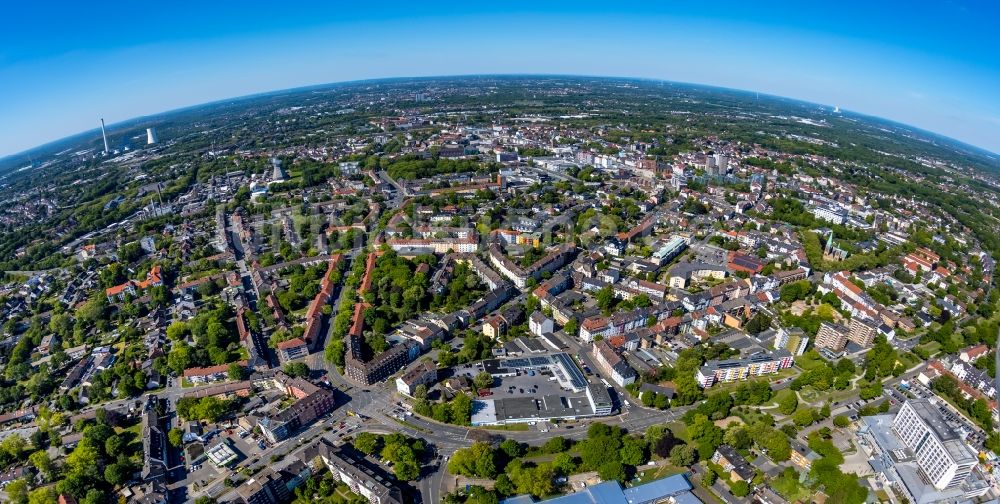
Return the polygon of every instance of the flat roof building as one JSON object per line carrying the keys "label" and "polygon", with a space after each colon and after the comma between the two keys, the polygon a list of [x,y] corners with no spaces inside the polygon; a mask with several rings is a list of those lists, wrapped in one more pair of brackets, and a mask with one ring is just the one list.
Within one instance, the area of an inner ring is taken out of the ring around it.
{"label": "flat roof building", "polygon": [[987,493],[992,485],[974,469],[977,459],[970,449],[955,434],[955,429],[945,421],[937,405],[925,399],[908,400],[896,415],[888,414],[862,417],[857,433],[859,444],[869,459],[868,463],[885,483],[884,488],[897,495],[897,499],[919,504],[966,502]]}
{"label": "flat roof building", "polygon": [[945,422],[939,410],[926,399],[914,399],[904,403],[893,422],[893,430],[908,448],[913,451],[916,461],[922,472],[935,487],[940,490],[955,487],[962,483],[978,462],[975,455]]}

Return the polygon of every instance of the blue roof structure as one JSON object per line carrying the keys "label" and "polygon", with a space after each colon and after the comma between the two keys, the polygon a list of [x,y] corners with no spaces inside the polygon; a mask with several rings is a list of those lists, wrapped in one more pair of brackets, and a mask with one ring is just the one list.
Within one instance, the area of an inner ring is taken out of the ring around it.
{"label": "blue roof structure", "polygon": [[[546,500],[541,502],[545,504],[646,504],[660,501],[667,497],[674,497],[679,502],[685,504],[695,504],[700,503],[699,499],[689,492],[692,487],[684,474],[679,474],[640,485],[625,489],[616,481],[609,481],[588,487],[578,492]],[[530,496],[522,495],[503,500],[500,504],[526,504],[535,502]]]}
{"label": "blue roof structure", "polygon": [[529,495],[526,494],[524,495],[513,496],[500,501],[500,504],[534,504],[534,499]]}
{"label": "blue roof structure", "polygon": [[628,504],[641,504],[651,502],[655,502],[666,496],[676,495],[691,490],[692,486],[683,473],[668,477],[656,480],[637,486],[625,489],[623,492]]}
{"label": "blue roof structure", "polygon": [[547,500],[542,502],[548,504],[616,504],[625,502],[620,484],[616,481],[609,481],[588,487],[578,492]]}

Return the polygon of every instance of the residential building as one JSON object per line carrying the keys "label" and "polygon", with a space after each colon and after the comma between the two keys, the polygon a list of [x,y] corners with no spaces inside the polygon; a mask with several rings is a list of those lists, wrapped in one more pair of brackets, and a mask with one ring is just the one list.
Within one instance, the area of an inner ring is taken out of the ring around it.
{"label": "residential building", "polygon": [[639,308],[626,312],[620,312],[607,316],[595,316],[584,319],[580,325],[579,337],[583,340],[589,342],[594,340],[599,336],[605,340],[646,326],[650,316],[654,316],[658,319],[664,318],[668,313],[658,313],[646,308]]}
{"label": "residential building", "polygon": [[688,243],[685,238],[677,236],[673,236],[653,252],[652,259],[660,266],[668,263],[680,254],[686,248]]}
{"label": "residential building", "polygon": [[237,495],[247,504],[280,504],[290,500],[291,494],[280,473],[275,471],[269,467],[265,468],[252,477],[236,489]]}
{"label": "residential building", "polygon": [[793,356],[801,356],[805,351],[810,340],[801,329],[795,328],[790,329],[780,328],[775,333],[775,337],[773,347],[775,350],[782,349],[788,350]]}
{"label": "residential building", "polygon": [[277,344],[277,351],[279,359],[282,363],[301,358],[306,357],[309,353],[308,345],[302,338],[294,338],[289,340],[284,341]]}
{"label": "residential building", "polygon": [[[189,368],[184,370],[183,378],[193,384],[201,384],[224,380],[228,379],[228,371],[231,364],[222,364],[214,366]],[[235,363],[242,367],[246,367],[246,360]]]}
{"label": "residential building", "polygon": [[470,236],[463,238],[443,238],[411,239],[393,238],[388,241],[391,248],[398,252],[412,250],[419,250],[426,249],[432,251],[437,254],[445,254],[453,252],[460,253],[473,253],[477,251],[478,247],[478,239],[474,236]]}
{"label": "residential building", "polygon": [[335,479],[347,485],[351,491],[365,498],[372,504],[400,504],[404,503],[402,492],[387,475],[382,473],[380,469],[360,460],[356,459],[346,452],[335,446],[325,439],[321,438],[315,445],[309,447],[301,452],[300,457],[306,463],[318,456],[329,470]]}
{"label": "residential building", "polygon": [[417,386],[421,384],[427,385],[428,387],[434,384],[438,378],[436,365],[431,361],[425,360],[396,379],[396,387],[399,392],[407,396],[412,396]]}
{"label": "residential building", "polygon": [[816,336],[815,345],[816,348],[827,348],[836,352],[843,350],[848,340],[848,336],[850,329],[844,325],[830,322],[822,322]]}
{"label": "residential building", "polygon": [[496,339],[504,335],[512,327],[520,323],[523,319],[523,308],[519,305],[513,305],[500,312],[487,317],[483,325],[483,334],[491,338]]}
{"label": "residential building", "polygon": [[853,317],[848,325],[849,331],[847,335],[848,340],[855,343],[863,348],[871,346],[876,335],[879,324],[872,320],[861,317]]}
{"label": "residential building", "polygon": [[985,343],[960,350],[959,357],[962,362],[971,363],[986,355],[989,351],[989,347]]}
{"label": "residential building", "polygon": [[637,378],[637,374],[628,364],[618,351],[606,340],[603,339],[594,343],[593,350],[595,361],[605,375],[618,385],[623,386],[634,382]]}
{"label": "residential building", "polygon": [[123,301],[128,297],[137,295],[139,291],[144,291],[149,288],[163,285],[161,268],[158,264],[153,266],[145,279],[141,281],[136,281],[130,280],[122,284],[115,286],[106,289],[106,295],[109,302],[119,302]]}
{"label": "residential building", "polygon": [[732,447],[728,445],[720,445],[716,450],[712,458],[712,462],[721,466],[723,470],[730,472],[730,481],[751,481],[756,473],[747,461]]}
{"label": "residential building", "polygon": [[790,461],[796,466],[803,470],[807,471],[811,469],[812,462],[820,457],[819,455],[801,442],[797,440],[792,440],[791,442]]}
{"label": "residential building", "polygon": [[552,333],[554,329],[554,324],[552,320],[544,315],[541,311],[535,311],[529,318],[529,330],[531,334],[540,337],[544,335]]}
{"label": "residential building", "polygon": [[523,289],[527,286],[528,280],[532,278],[536,280],[540,279],[543,273],[552,272],[566,264],[576,252],[576,246],[572,243],[559,245],[545,256],[526,268],[522,268],[507,257],[501,247],[495,244],[490,247],[489,251],[490,261],[497,270],[515,284],[517,288]]}
{"label": "residential building", "polygon": [[300,378],[289,378],[280,372],[271,380],[272,384],[298,400],[283,410],[260,419],[258,424],[264,436],[272,443],[276,443],[289,437],[301,428],[310,424],[323,415],[331,411],[336,405],[335,396],[333,392]]}
{"label": "residential building", "polygon": [[838,225],[842,225],[847,219],[847,214],[843,209],[830,206],[818,206],[811,209],[811,213],[818,219],[823,220]]}
{"label": "residential building", "polygon": [[706,279],[722,280],[728,275],[728,270],[723,266],[704,263],[680,263],[669,270],[669,286],[672,288],[683,289],[688,287],[693,279],[701,280]]}
{"label": "residential building", "polygon": [[743,359],[721,360],[707,361],[705,365],[700,367],[696,375],[696,379],[701,387],[706,388],[710,387],[717,383],[721,383],[744,380],[754,376],[759,376],[776,373],[793,365],[794,361],[790,352],[782,349],[769,354],[762,353]]}

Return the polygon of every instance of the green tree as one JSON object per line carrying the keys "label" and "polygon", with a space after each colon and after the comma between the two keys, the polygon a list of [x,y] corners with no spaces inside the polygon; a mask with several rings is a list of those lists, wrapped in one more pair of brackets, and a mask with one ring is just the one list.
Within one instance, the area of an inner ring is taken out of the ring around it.
{"label": "green tree", "polygon": [[[227,375],[229,380],[236,381],[242,380],[244,375],[244,368],[240,364],[236,363],[232,363],[228,366]],[[286,374],[287,372],[287,364],[286,366]],[[307,375],[308,373],[308,366],[307,368]]]}
{"label": "green tree", "polygon": [[124,454],[125,449],[128,443],[126,439],[120,435],[112,435],[105,440],[105,453],[112,457],[116,457],[120,454]]}
{"label": "green tree", "polygon": [[519,458],[524,455],[525,450],[522,444],[512,439],[506,439],[500,444],[499,448],[506,456],[508,460],[513,460]]}
{"label": "green tree", "polygon": [[778,403],[778,408],[779,412],[785,415],[790,415],[795,412],[798,406],[798,400],[796,394],[792,393],[785,395]]}
{"label": "green tree", "polygon": [[180,447],[183,443],[183,432],[180,428],[174,427],[168,431],[168,440],[171,445],[175,447]]}
{"label": "green tree", "polygon": [[619,451],[620,459],[623,464],[635,466],[645,463],[648,459],[648,453],[645,444],[639,440],[630,436],[627,436],[622,439],[622,446]]}
{"label": "green tree", "polygon": [[28,445],[27,441],[18,434],[14,434],[8,436],[1,441],[0,442],[0,453],[9,461],[15,461],[20,460]]}
{"label": "green tree", "polygon": [[461,425],[469,425],[471,420],[472,406],[472,398],[463,393],[459,393],[452,400],[450,409],[451,413],[451,418],[454,423]]}
{"label": "green tree", "polygon": [[452,456],[448,464],[448,470],[453,474],[458,474],[473,477],[485,477],[492,478],[496,476],[495,457],[495,453],[488,443],[477,442],[469,447],[457,450]]}
{"label": "green tree", "polygon": [[756,335],[770,328],[772,321],[769,316],[762,312],[758,312],[755,316],[748,321],[744,329],[749,333]]}
{"label": "green tree", "polygon": [[366,432],[362,432],[356,436],[352,444],[360,451],[368,455],[375,453],[379,450],[380,438],[374,434]]}
{"label": "green tree", "polygon": [[690,467],[697,459],[697,451],[692,447],[688,445],[677,445],[672,448],[670,452],[670,461],[672,465],[679,467]]}
{"label": "green tree", "polygon": [[398,480],[405,481],[415,481],[420,476],[420,465],[411,457],[394,462],[393,466],[394,474]]}
{"label": "green tree", "polygon": [[287,364],[283,367],[283,371],[288,375],[294,377],[299,377],[303,378],[308,377],[310,373],[310,369],[308,365],[303,362],[292,362]]}
{"label": "green tree", "polygon": [[477,374],[474,378],[474,384],[477,389],[486,389],[491,387],[493,383],[494,379],[492,375],[488,371],[484,371]]}
{"label": "green tree", "polygon": [[606,314],[610,314],[612,308],[615,300],[613,287],[608,284],[596,293],[595,298],[596,298],[598,307]]}
{"label": "green tree", "polygon": [[55,488],[51,486],[44,486],[33,490],[29,493],[28,500],[28,504],[56,504],[58,501],[58,496],[55,491]]}
{"label": "green tree", "polygon": [[740,480],[735,482],[730,485],[730,490],[732,494],[738,497],[744,497],[749,495],[750,489],[748,483],[745,481]]}
{"label": "green tree", "polygon": [[567,476],[573,473],[577,467],[573,457],[569,453],[562,452],[555,455],[552,460],[552,466],[558,473],[564,476]]}
{"label": "green tree", "polygon": [[734,424],[725,431],[723,439],[725,443],[737,449],[747,449],[752,443],[752,439],[750,436],[749,430],[744,426],[739,424]]}
{"label": "green tree", "polygon": [[48,454],[45,450],[38,450],[30,455],[29,458],[30,463],[39,471],[46,480],[52,480],[54,466],[52,461]]}
{"label": "green tree", "polygon": [[623,483],[626,479],[625,467],[621,461],[617,460],[608,460],[600,465],[598,468],[598,474],[602,480],[608,481],[615,480]]}
{"label": "green tree", "polygon": [[9,500],[13,504],[28,504],[29,500],[28,491],[28,483],[25,479],[21,478],[13,481],[6,486],[5,491]]}
{"label": "green tree", "polygon": [[563,328],[564,332],[569,336],[574,336],[577,334],[579,327],[577,320],[571,317],[566,323]]}
{"label": "green tree", "polygon": [[420,400],[426,399],[428,394],[428,388],[426,384],[421,383],[416,386],[414,390],[414,398]]}
{"label": "green tree", "polygon": [[555,436],[546,441],[541,448],[544,453],[551,453],[549,454],[565,452],[570,446],[568,440],[561,436]]}
{"label": "green tree", "polygon": [[113,486],[119,486],[128,481],[132,473],[132,469],[128,463],[115,463],[107,466],[104,471],[104,479]]}
{"label": "green tree", "polygon": [[811,424],[815,421],[815,413],[813,409],[809,408],[803,408],[798,410],[792,415],[792,419],[795,425],[801,427],[807,426]]}

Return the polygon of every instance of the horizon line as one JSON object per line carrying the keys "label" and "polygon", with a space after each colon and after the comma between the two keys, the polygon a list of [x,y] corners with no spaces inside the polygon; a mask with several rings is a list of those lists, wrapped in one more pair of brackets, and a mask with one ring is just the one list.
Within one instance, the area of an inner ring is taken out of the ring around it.
{"label": "horizon line", "polygon": [[[569,78],[616,79],[667,83],[693,87],[703,87],[745,93],[753,93],[774,99],[790,100],[806,104],[831,108],[835,106],[802,99],[746,89],[694,82],[676,81],[661,78],[629,76],[574,74],[512,73],[476,73],[472,74],[447,74],[427,76],[406,76],[378,77],[318,83],[234,96],[187,105],[150,114],[134,116],[105,126],[108,130],[124,124],[158,117],[231,101],[251,99],[280,93],[304,91],[310,89],[341,85],[348,85],[382,81],[406,81],[484,77],[502,77],[537,78],[552,77]],[[976,149],[1000,162],[1000,152],[966,142],[944,134],[925,129],[889,118],[852,110],[840,108],[841,113],[847,112],[861,117],[889,122],[912,130],[941,138],[965,147]],[[48,141],[20,151],[0,156],[0,162],[27,155],[32,151],[100,130],[99,126]]]}

